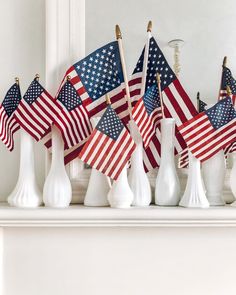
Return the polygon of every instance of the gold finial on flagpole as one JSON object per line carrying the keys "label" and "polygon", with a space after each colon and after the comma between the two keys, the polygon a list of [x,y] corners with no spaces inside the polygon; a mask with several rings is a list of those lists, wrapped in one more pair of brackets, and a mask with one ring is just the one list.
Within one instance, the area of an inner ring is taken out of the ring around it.
{"label": "gold finial on flagpole", "polygon": [[106,101],[107,105],[111,105],[111,103],[110,98],[108,94],[106,94]]}
{"label": "gold finial on flagpole", "polygon": [[35,75],[35,80],[39,81],[40,75],[38,74]]}
{"label": "gold finial on flagpole", "polygon": [[15,82],[18,86],[19,84],[19,78],[17,77],[15,77]]}
{"label": "gold finial on flagpole", "polygon": [[232,92],[229,86],[227,84],[226,88],[227,94],[229,96],[231,96]]}
{"label": "gold finial on flagpole", "polygon": [[151,19],[148,23],[147,28],[147,32],[151,32],[152,30],[152,22]]}
{"label": "gold finial on flagpole", "polygon": [[115,26],[116,39],[119,40],[117,39],[122,39],[122,36],[120,28],[118,24]]}
{"label": "gold finial on flagpole", "polygon": [[71,80],[71,76],[69,75],[67,75],[66,80],[69,81]]}
{"label": "gold finial on flagpole", "polygon": [[161,78],[159,73],[157,73],[156,77],[158,88],[159,95],[160,99],[161,109],[162,114],[162,118],[165,118],[164,111],[164,106],[162,94],[161,87]]}
{"label": "gold finial on flagpole", "polygon": [[223,62],[222,66],[225,67],[226,67],[227,61],[227,56],[225,56],[223,60]]}

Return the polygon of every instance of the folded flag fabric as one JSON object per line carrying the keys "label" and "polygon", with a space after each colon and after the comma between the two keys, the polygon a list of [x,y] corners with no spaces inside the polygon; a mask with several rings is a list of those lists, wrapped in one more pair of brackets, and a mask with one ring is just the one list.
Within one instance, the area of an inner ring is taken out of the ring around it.
{"label": "folded flag fabric", "polygon": [[134,142],[129,133],[116,113],[110,105],[108,105],[104,113],[79,155],[79,158],[83,161],[99,171],[115,180],[117,180],[120,174],[129,160],[136,146]]}
{"label": "folded flag fabric", "polygon": [[229,86],[232,93],[232,100],[234,105],[235,105],[236,99],[236,81],[233,76],[230,69],[227,67],[223,66],[222,72],[222,76],[220,94],[220,99],[222,99],[226,97],[227,95],[227,86]]}
{"label": "folded flag fabric", "polygon": [[89,115],[86,109],[82,103],[81,97],[80,97],[75,89],[72,84],[68,76],[67,80],[62,87],[58,95],[56,102],[60,105],[61,109],[60,113],[58,115],[55,119],[55,125],[61,130],[62,136],[64,140],[65,146],[65,150],[72,147],[87,139],[90,134],[91,134],[92,128],[90,121]]}
{"label": "folded flag fabric", "polygon": [[54,122],[60,111],[60,107],[56,103],[55,99],[50,95],[38,81],[38,78],[35,78],[30,85],[22,99],[19,104],[15,112],[16,119],[22,128],[38,141],[44,137],[49,131],[53,122]]}
{"label": "folded flag fabric", "polygon": [[216,104],[212,107],[189,120],[179,127],[180,132],[185,140],[190,150],[196,158],[203,162],[211,157],[229,144],[235,141],[236,137],[236,112],[232,104],[232,101],[230,97],[227,97]]}
{"label": "folded flag fabric", "polygon": [[234,142],[230,144],[225,147],[224,151],[225,155],[229,154],[230,153],[236,152],[236,142]]}
{"label": "folded flag fabric", "polygon": [[150,141],[155,134],[156,134],[156,130],[158,127],[159,122],[162,117],[161,105],[158,92],[158,88],[157,85],[154,85],[148,89],[144,95],[144,96],[139,99],[136,104],[132,111],[133,118],[138,127],[139,130],[143,140],[144,147],[147,148],[149,145]]}
{"label": "folded flag fabric", "polygon": [[16,131],[20,129],[20,126],[17,121],[14,114],[21,100],[21,95],[20,88],[17,82],[11,86],[11,87],[7,92],[7,93],[0,107],[0,137],[3,142],[10,151],[12,151],[14,147],[14,140],[13,136]]}

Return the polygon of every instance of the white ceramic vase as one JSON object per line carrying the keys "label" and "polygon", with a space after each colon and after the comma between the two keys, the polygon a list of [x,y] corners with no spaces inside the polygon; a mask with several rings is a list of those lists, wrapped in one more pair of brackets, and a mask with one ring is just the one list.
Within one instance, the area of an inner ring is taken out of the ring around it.
{"label": "white ceramic vase", "polygon": [[64,208],[68,207],[71,201],[72,197],[72,190],[70,181],[65,168],[64,161],[64,143],[62,139],[61,134],[59,130],[56,126],[52,126],[52,161],[50,169],[44,185],[43,194],[43,199],[45,206],[56,208]]}
{"label": "white ceramic vase", "polygon": [[187,207],[192,208],[205,208],[209,207],[209,203],[205,194],[205,192],[201,175],[200,161],[194,157],[190,151],[189,152],[189,161],[188,176],[186,188],[183,196],[180,201],[179,206]]}
{"label": "white ceramic vase", "polygon": [[42,204],[42,194],[39,189],[37,184],[35,175],[34,156],[34,141],[32,137],[25,131],[22,128],[20,131],[20,164],[18,180],[13,192],[9,195],[8,199],[8,203],[12,206],[20,207],[25,208],[32,208],[37,207]]}
{"label": "white ceramic vase", "polygon": [[129,208],[131,205],[133,201],[134,197],[133,193],[130,188],[128,181],[127,174],[127,167],[124,167],[124,168],[116,181],[114,181],[112,187],[109,192],[108,195],[108,200],[111,207],[116,208]]}
{"label": "white ceramic vase", "polygon": [[[230,174],[230,186],[232,193],[235,199],[236,197],[236,152],[234,152],[231,154],[233,162],[232,164],[232,168]],[[235,201],[230,205],[235,206],[236,206],[236,201]]]}
{"label": "white ceramic vase", "polygon": [[175,165],[174,152],[174,147],[175,125],[175,120],[171,118],[166,118],[161,120],[161,159],[157,177],[156,181],[155,196],[155,204],[163,206],[178,206],[180,199],[180,184],[177,173]]}
{"label": "white ceramic vase", "polygon": [[[99,171],[93,168],[92,168],[87,190],[84,201],[84,205],[89,206],[108,206],[109,204],[107,197],[109,190],[110,192],[111,186],[110,178],[103,174]],[[100,118],[101,117],[93,117],[95,118],[91,118],[91,123],[94,129]]]}
{"label": "white ceramic vase", "polygon": [[130,122],[130,129],[131,135],[136,144],[136,148],[131,157],[131,166],[128,177],[128,181],[131,189],[134,195],[134,199],[133,200],[132,205],[141,207],[144,206],[149,206],[151,202],[152,198],[151,193],[151,187],[146,173],[145,172],[143,162],[143,145],[142,138],[137,127],[137,126],[132,119]]}
{"label": "white ceramic vase", "polygon": [[224,183],[225,178],[226,170],[225,156],[223,150],[221,150],[216,154],[212,157],[203,163],[202,164],[202,170],[205,187],[206,191],[206,195],[210,205],[213,206],[221,206],[225,205],[225,202],[222,195]]}

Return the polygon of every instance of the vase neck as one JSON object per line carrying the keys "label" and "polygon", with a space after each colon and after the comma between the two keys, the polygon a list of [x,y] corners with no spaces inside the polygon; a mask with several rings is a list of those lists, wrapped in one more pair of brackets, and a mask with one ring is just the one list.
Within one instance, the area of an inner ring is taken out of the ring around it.
{"label": "vase neck", "polygon": [[161,159],[166,159],[164,160],[170,159],[174,159],[174,144],[175,126],[175,120],[173,119],[168,119],[170,118],[166,119],[162,119],[161,122]]}

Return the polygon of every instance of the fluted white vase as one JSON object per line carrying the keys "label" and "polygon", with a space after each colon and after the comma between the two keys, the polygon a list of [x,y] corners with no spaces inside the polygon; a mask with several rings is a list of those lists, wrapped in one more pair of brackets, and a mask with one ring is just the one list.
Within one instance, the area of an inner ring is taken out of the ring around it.
{"label": "fluted white vase", "polygon": [[166,118],[161,120],[161,159],[157,177],[156,181],[155,196],[155,204],[163,206],[178,206],[180,199],[180,184],[175,165],[174,152],[174,147],[175,125],[175,120],[171,118]]}
{"label": "fluted white vase", "polygon": [[131,157],[131,167],[129,171],[128,180],[131,189],[134,195],[132,205],[141,207],[144,206],[149,206],[151,202],[152,198],[151,193],[151,187],[146,173],[145,172],[143,162],[143,143],[142,138],[137,127],[137,126],[132,119],[129,124],[130,124],[130,129],[131,135],[136,144],[136,148]]}
{"label": "fluted white vase", "polygon": [[43,194],[43,199],[45,206],[56,208],[64,208],[68,207],[71,201],[72,197],[72,190],[70,181],[65,168],[64,161],[64,143],[62,139],[61,134],[59,130],[56,126],[52,126],[52,161],[50,169],[44,185]]}
{"label": "fluted white vase", "polygon": [[[230,187],[233,194],[234,198],[236,198],[236,152],[233,152],[231,155],[233,163],[232,164],[232,168],[230,174]],[[236,206],[236,201],[235,201],[230,205],[232,206]]]}
{"label": "fluted white vase", "polygon": [[110,190],[108,194],[108,200],[111,207],[116,208],[129,208],[131,205],[133,201],[134,197],[133,193],[130,188],[128,181],[127,174],[127,167],[124,167],[124,168],[116,181],[114,181]]}
{"label": "fluted white vase", "polygon": [[206,191],[206,195],[210,205],[213,206],[221,206],[225,205],[225,202],[222,195],[226,171],[225,155],[224,154],[223,149],[216,154],[214,156],[202,163],[202,170],[205,187]]}
{"label": "fluted white vase", "polygon": [[180,201],[179,206],[187,207],[192,208],[205,208],[209,207],[209,203],[205,194],[205,191],[201,175],[200,161],[194,157],[190,151],[189,152],[189,161],[188,176],[186,188],[183,196]]}
{"label": "fluted white vase", "polygon": [[[84,201],[84,205],[89,206],[108,206],[109,204],[107,197],[108,193],[111,189],[111,185],[110,178],[103,174],[99,171],[93,168],[92,168],[87,190]],[[102,117],[95,117],[91,118],[91,123],[94,129],[97,124],[101,118]]]}
{"label": "fluted white vase", "polygon": [[37,207],[42,204],[42,194],[39,189],[36,181],[34,159],[34,140],[24,129],[20,129],[20,164],[18,180],[13,192],[9,195],[8,199],[8,203],[12,206],[20,207],[25,208],[32,208]]}

